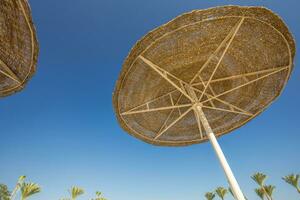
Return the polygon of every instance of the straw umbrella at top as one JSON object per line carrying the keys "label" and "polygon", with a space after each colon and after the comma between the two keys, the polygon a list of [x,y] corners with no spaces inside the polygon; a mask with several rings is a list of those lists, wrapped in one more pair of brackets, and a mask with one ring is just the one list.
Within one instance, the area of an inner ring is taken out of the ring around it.
{"label": "straw umbrella at top", "polygon": [[28,81],[32,76],[36,69],[38,54],[39,49],[36,34],[31,15],[31,11],[27,0],[0,0],[0,71],[0,97],[4,97],[17,92],[23,89]]}
{"label": "straw umbrella at top", "polygon": [[239,186],[216,138],[228,133],[240,127],[258,115],[264,110],[280,95],[292,72],[295,53],[295,42],[287,27],[280,17],[268,9],[260,7],[223,6],[204,10],[196,10],[182,15],[148,33],[132,49],[125,61],[114,92],[113,100],[117,118],[123,129],[132,135],[150,144],[161,146],[185,146],[210,141],[215,151],[236,199],[241,200],[245,199]]}

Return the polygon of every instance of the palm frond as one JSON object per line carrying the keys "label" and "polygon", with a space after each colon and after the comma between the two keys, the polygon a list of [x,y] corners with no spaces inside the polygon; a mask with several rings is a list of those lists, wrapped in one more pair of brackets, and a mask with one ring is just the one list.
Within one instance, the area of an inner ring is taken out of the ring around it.
{"label": "palm frond", "polygon": [[102,195],[102,192],[96,191],[96,196],[99,197]]}
{"label": "palm frond", "polygon": [[0,184],[0,200],[10,200],[11,193],[9,192],[11,191],[9,191],[7,186],[3,184]]}
{"label": "palm frond", "polygon": [[90,199],[93,200],[106,200],[106,198],[102,197],[102,193],[98,191],[96,191],[96,198],[94,199]]}
{"label": "palm frond", "polygon": [[282,178],[283,180],[297,189],[300,194],[300,189],[298,185],[299,180],[300,176],[299,174],[295,175],[296,174],[292,174],[288,175]]}
{"label": "palm frond", "polygon": [[264,198],[265,193],[263,189],[262,188],[259,188],[255,189],[256,194],[263,200]]}
{"label": "palm frond", "polygon": [[228,190],[222,187],[218,187],[215,192],[216,192],[217,195],[223,200],[224,200],[225,196],[228,192]]}
{"label": "palm frond", "polygon": [[269,197],[273,197],[272,196],[275,189],[275,186],[271,185],[266,185],[268,186],[264,186],[265,191]]}
{"label": "palm frond", "polygon": [[258,172],[254,174],[250,177],[258,184],[258,185],[262,187],[263,186],[265,181],[267,177],[265,174]]}
{"label": "palm frond", "polygon": [[21,186],[21,199],[24,200],[33,195],[40,192],[41,190],[40,186],[38,184],[34,183],[23,183]]}
{"label": "palm frond", "polygon": [[83,194],[84,194],[84,190],[81,188],[75,186],[71,188],[70,192],[72,200],[74,200],[79,196]]}
{"label": "palm frond", "polygon": [[21,187],[24,182],[24,181],[26,178],[27,177],[23,175],[19,177],[16,185],[13,191],[12,192],[10,197],[11,199],[12,200],[14,199],[17,193]]}
{"label": "palm frond", "polygon": [[209,200],[213,200],[215,198],[215,194],[212,192],[207,192],[205,195],[206,199]]}

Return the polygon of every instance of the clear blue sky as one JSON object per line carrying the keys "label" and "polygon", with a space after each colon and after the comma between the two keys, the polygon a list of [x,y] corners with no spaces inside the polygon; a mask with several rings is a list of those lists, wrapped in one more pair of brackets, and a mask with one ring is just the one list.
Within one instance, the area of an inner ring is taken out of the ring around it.
{"label": "clear blue sky", "polygon": [[[109,200],[202,200],[205,192],[212,190],[217,186],[227,185],[223,172],[209,143],[181,148],[156,147],[142,142],[130,136],[121,129],[116,120],[112,106],[112,93],[121,68],[122,63],[135,41],[154,28],[187,11],[226,4],[251,5],[263,5],[278,13],[287,23],[296,40],[300,41],[300,2],[296,0],[252,1],[150,0],[30,0],[31,6],[40,44],[40,53],[37,73],[23,92],[0,100],[0,181],[8,184],[12,188],[18,176],[25,174],[29,179],[42,185],[43,192],[32,200],[56,200],[67,195],[67,189],[74,184],[86,189],[87,195],[80,200],[88,199],[94,191],[101,190]],[[255,185],[249,177],[255,170],[264,172],[270,176],[268,182],[276,185],[275,200],[298,200],[299,196],[294,189],[284,183],[280,178],[292,172],[300,173],[300,131],[299,106],[300,98],[299,89],[300,83],[297,56],[295,69],[289,82],[281,97],[261,115],[243,127],[221,138],[220,142],[242,188],[250,200],[258,199],[253,192]]]}

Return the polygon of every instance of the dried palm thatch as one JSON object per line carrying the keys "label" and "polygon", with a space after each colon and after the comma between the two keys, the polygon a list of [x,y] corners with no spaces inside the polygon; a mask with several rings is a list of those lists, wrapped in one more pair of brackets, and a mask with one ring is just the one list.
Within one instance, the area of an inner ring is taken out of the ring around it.
{"label": "dried palm thatch", "polygon": [[202,10],[196,10],[182,15],[152,31],[135,44],[125,61],[114,92],[113,101],[118,120],[123,128],[132,135],[144,141],[155,145],[172,146],[181,146],[204,142],[208,139],[202,124],[194,114],[194,104],[200,104],[208,121],[216,136],[220,136],[240,127],[266,109],[280,94],[291,74],[295,52],[295,43],[291,34],[281,18],[268,9],[261,7],[224,6]]}
{"label": "dried palm thatch", "polygon": [[0,98],[14,93],[23,89],[26,83],[34,73],[37,61],[38,53],[38,44],[34,27],[31,16],[31,12],[27,0],[0,0]]}

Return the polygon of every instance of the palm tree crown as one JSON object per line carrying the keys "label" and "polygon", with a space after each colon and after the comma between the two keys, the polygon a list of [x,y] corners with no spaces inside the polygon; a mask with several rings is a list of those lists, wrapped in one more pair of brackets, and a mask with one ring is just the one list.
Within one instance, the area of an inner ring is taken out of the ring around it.
{"label": "palm tree crown", "polygon": [[40,186],[38,184],[32,183],[23,183],[21,186],[21,200],[25,200],[26,199],[30,196],[34,194],[39,193],[41,190]]}
{"label": "palm tree crown", "polygon": [[212,192],[207,192],[205,195],[206,199],[209,200],[213,200],[215,198],[215,194]]}
{"label": "palm tree crown", "polygon": [[[272,198],[271,197],[266,189],[267,189],[267,186],[264,185],[264,183],[267,177],[265,174],[258,172],[251,176],[251,177],[260,187],[262,191],[263,191],[265,196],[268,200],[272,200]],[[268,191],[272,193],[275,187],[273,189],[271,188],[268,189],[272,190],[271,189],[273,190],[272,191]]]}
{"label": "palm tree crown", "polygon": [[268,186],[264,186],[265,192],[266,192],[268,196],[272,198],[273,193],[275,189],[275,186],[271,185],[266,185]]}
{"label": "palm tree crown", "polygon": [[222,187],[218,187],[215,192],[216,192],[217,195],[223,200],[224,200],[225,196],[228,192],[228,190]]}
{"label": "palm tree crown", "polygon": [[75,186],[73,187],[72,187],[70,191],[71,197],[72,200],[74,200],[79,196],[83,194],[84,194],[84,190],[81,188]]}
{"label": "palm tree crown", "polygon": [[261,199],[262,200],[264,199],[264,190],[262,188],[258,188],[256,189],[255,190],[256,193]]}
{"label": "palm tree crown", "polygon": [[8,191],[8,187],[6,185],[2,184],[0,184],[0,200],[10,200],[10,194],[11,196],[9,189]]}
{"label": "palm tree crown", "polygon": [[258,184],[258,185],[262,187],[264,184],[265,179],[266,181],[267,176],[265,174],[257,172],[258,173],[256,173],[250,177]]}
{"label": "palm tree crown", "polygon": [[14,189],[11,194],[10,199],[13,200],[15,197],[17,193],[22,186],[22,183],[23,185],[25,178],[26,180],[26,176],[23,175],[19,177],[16,185]]}
{"label": "palm tree crown", "polygon": [[96,191],[96,198],[94,199],[90,199],[93,200],[106,200],[103,196],[102,198],[102,193],[98,191]]}
{"label": "palm tree crown", "polygon": [[289,184],[296,188],[296,189],[298,192],[299,194],[300,192],[300,187],[298,185],[299,180],[300,176],[299,174],[295,175],[296,174],[290,174],[290,175],[283,177],[283,180],[287,182]]}

